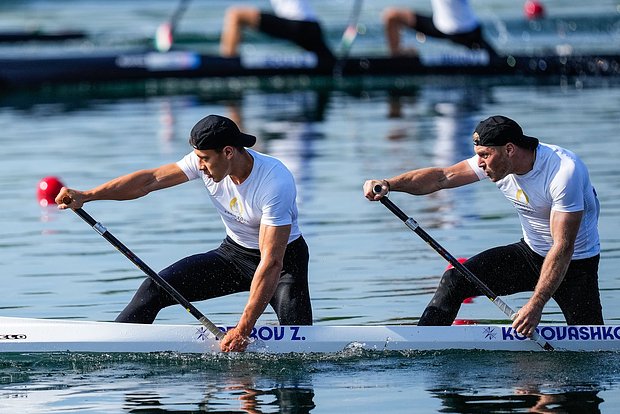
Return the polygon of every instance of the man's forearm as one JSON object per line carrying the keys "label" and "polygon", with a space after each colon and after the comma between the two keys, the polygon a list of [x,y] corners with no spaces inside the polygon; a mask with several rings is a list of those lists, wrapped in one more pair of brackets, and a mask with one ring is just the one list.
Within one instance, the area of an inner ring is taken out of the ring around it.
{"label": "man's forearm", "polygon": [[572,253],[572,249],[564,248],[564,249],[554,246],[547,255],[542,265],[540,277],[531,299],[543,306],[550,300],[562,282],[570,264]]}
{"label": "man's forearm", "polygon": [[415,170],[404,173],[388,179],[390,190],[404,192],[415,195],[422,195],[431,193],[441,189],[441,183],[445,178],[442,170],[438,168],[422,168],[424,169]]}
{"label": "man's forearm", "polygon": [[275,293],[278,283],[282,266],[271,265],[267,267],[259,265],[254,276],[250,290],[248,301],[236,327],[246,336],[250,334],[253,327],[266,308]]}
{"label": "man's forearm", "polygon": [[83,192],[84,197],[84,201],[105,200],[129,200],[141,197],[149,193],[149,189],[153,181],[153,176],[148,170],[142,170],[119,177],[98,186],[92,189]]}

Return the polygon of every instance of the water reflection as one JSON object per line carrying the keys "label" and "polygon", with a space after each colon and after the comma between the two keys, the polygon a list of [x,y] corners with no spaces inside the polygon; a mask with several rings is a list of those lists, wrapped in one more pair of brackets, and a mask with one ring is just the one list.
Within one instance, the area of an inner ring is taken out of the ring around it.
{"label": "water reflection", "polygon": [[314,362],[303,362],[301,357],[286,357],[276,358],[245,355],[224,356],[188,355],[169,353],[135,354],[101,354],[59,353],[49,354],[3,356],[0,360],[0,412],[16,412],[25,408],[28,413],[65,412],[76,411],[68,407],[80,406],[79,412],[95,406],[103,399],[115,402],[100,412],[152,413],[239,412],[252,414],[267,413],[310,413],[316,405],[312,371],[317,371]]}
{"label": "water reflection", "polygon": [[481,393],[461,394],[457,392],[444,392],[439,390],[431,391],[434,395],[442,401],[442,412],[465,413],[498,412],[520,412],[543,413],[600,413],[599,405],[604,401],[598,395],[598,391],[575,391],[552,393],[543,393],[533,390],[516,389],[513,394],[501,394],[485,395]]}
{"label": "water reflection", "polygon": [[280,159],[292,172],[298,185],[298,203],[302,205],[311,200],[312,192],[303,190],[314,180],[315,171],[312,167],[312,162],[317,154],[317,142],[325,138],[320,126],[324,118],[331,94],[327,91],[307,91],[255,95],[250,94],[244,99],[230,101],[226,104],[228,114],[244,131],[245,127],[243,112],[243,106],[266,108],[261,125],[258,129],[250,132],[260,137],[256,145],[256,149]]}
{"label": "water reflection", "polygon": [[[189,364],[182,370],[190,373],[178,372],[184,377],[188,376],[194,385],[191,389],[181,391],[168,387],[159,392],[155,391],[144,392],[142,386],[140,391],[125,392],[123,408],[128,412],[143,412],[154,407],[161,407],[157,412],[169,412],[165,407],[178,406],[197,407],[186,412],[204,411],[211,412],[241,412],[251,414],[257,414],[270,412],[289,413],[308,413],[315,408],[315,395],[311,375],[306,372],[307,367],[299,359],[286,357],[276,360],[264,359],[246,355],[197,358],[184,361]],[[183,393],[180,401],[178,391]],[[195,386],[201,382],[203,386]]]}
{"label": "water reflection", "polygon": [[[472,156],[473,152],[471,137],[477,123],[481,120],[482,108],[486,96],[490,94],[490,89],[481,87],[475,88],[459,87],[450,89],[442,88],[428,88],[421,91],[418,96],[406,95],[399,93],[391,93],[388,98],[388,117],[394,119],[401,119],[406,116],[404,107],[415,105],[422,105],[428,108],[425,112],[432,121],[432,125],[418,139],[429,143],[430,159],[414,168],[429,166],[448,166]],[[428,227],[445,228],[453,227],[459,224],[465,215],[470,215],[472,211],[467,207],[472,205],[473,192],[465,187],[432,193],[428,198],[434,201],[431,208],[432,216],[432,221],[426,222]],[[402,140],[412,133],[404,125],[398,125],[388,130],[386,137],[389,140]],[[405,171],[395,171],[395,175]]]}
{"label": "water reflection", "polygon": [[[610,87],[568,91],[546,86],[523,85],[482,88],[450,85],[443,88],[424,84],[415,91],[389,94],[384,90],[358,97],[332,91],[263,92],[248,90],[216,96],[155,96],[139,93],[139,99],[104,94],[96,99],[70,99],[60,105],[58,96],[16,103],[0,99],[4,127],[2,185],[5,236],[2,251],[2,271],[7,277],[2,315],[107,320],[125,303],[124,295],[135,288],[126,275],[141,275],[72,216],[50,211],[41,212],[33,194],[38,179],[52,172],[85,186],[106,180],[115,171],[173,161],[187,151],[187,130],[205,111],[223,113],[238,109],[244,128],[261,136],[261,150],[286,159],[300,183],[300,197],[304,198],[303,227],[312,249],[312,291],[318,323],[337,324],[413,323],[427,304],[445,263],[381,207],[362,200],[359,187],[365,178],[378,170],[382,176],[418,166],[443,163],[468,152],[472,125],[491,111],[512,110],[542,135],[560,140],[593,162],[593,180],[598,181],[604,208],[600,226],[606,251],[601,272],[607,320],[617,320],[618,208],[618,146],[608,141],[617,128],[619,90]],[[67,355],[50,360],[35,354],[25,361],[3,357],[0,363],[0,412],[130,411],[135,412],[252,412],[410,412],[412,405],[421,412],[553,412],[613,412],[618,399],[620,360],[617,355],[522,354],[456,353],[414,353],[410,356],[376,354],[328,360],[317,356],[247,364],[201,359],[194,362],[172,356],[91,358]],[[181,189],[180,195],[119,204],[94,203],[89,208],[155,269],[190,250],[198,250],[221,236],[220,222],[204,219],[211,212],[186,206],[196,189]],[[448,227],[432,234],[456,256],[465,255],[477,246],[486,245],[518,228],[511,222],[494,234],[476,230],[490,224],[470,216],[472,211],[497,223],[497,211],[513,215],[509,205],[487,199],[468,205],[469,195],[449,191],[439,197],[400,197],[394,199],[424,227]],[[228,323],[239,307],[234,300],[199,306],[217,322]],[[475,305],[467,319],[495,318],[497,310]],[[180,307],[167,314],[165,323],[193,323]],[[38,148],[33,152],[30,137],[41,137]],[[484,185],[470,188],[479,196]]]}
{"label": "water reflection", "polygon": [[606,383],[619,362],[617,355],[612,353],[496,353],[472,352],[465,355],[450,353],[439,356],[437,363],[445,362],[449,366],[437,373],[428,392],[441,401],[443,412],[466,413],[493,412],[577,413],[599,413],[601,404],[605,402],[600,393],[606,390]]}
{"label": "water reflection", "polygon": [[251,414],[258,414],[270,412],[307,414],[315,408],[314,392],[312,388],[292,386],[285,386],[263,389],[256,388],[250,378],[246,383],[242,383],[214,387],[207,390],[202,401],[192,404],[183,404],[197,407],[197,410],[180,411],[166,409],[170,404],[166,401],[167,397],[154,392],[144,393],[130,393],[125,396],[124,411],[131,413],[155,412],[191,412],[202,411],[220,413],[241,412]]}
{"label": "water reflection", "polygon": [[[107,406],[110,412],[179,412],[309,413],[323,407],[321,411],[334,412],[339,408],[347,412],[436,412],[459,413],[505,412],[570,413],[596,413],[613,403],[615,388],[612,384],[620,366],[620,359],[616,353],[541,353],[466,351],[422,352],[378,352],[351,350],[337,354],[279,355],[185,355],[170,353],[138,354],[70,354],[6,356],[0,362],[0,412],[16,412],[27,402],[27,412],[72,411],[69,407]],[[437,403],[423,403],[418,411],[414,408],[421,399],[434,399]]]}

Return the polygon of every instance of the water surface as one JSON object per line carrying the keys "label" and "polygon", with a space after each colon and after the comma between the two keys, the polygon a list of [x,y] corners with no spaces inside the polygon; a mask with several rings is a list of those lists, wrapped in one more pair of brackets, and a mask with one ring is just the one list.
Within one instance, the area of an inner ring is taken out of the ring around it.
{"label": "water surface", "polygon": [[[0,96],[0,212],[0,272],[4,281],[0,315],[111,321],[128,301],[145,276],[74,214],[38,206],[35,189],[42,176],[57,175],[69,186],[86,189],[121,174],[178,160],[190,150],[186,135],[196,121],[211,112],[235,117],[245,130],[258,136],[257,149],[282,158],[296,176],[299,192],[300,224],[311,250],[310,283],[316,324],[416,324],[447,263],[379,203],[366,202],[360,190],[365,179],[389,177],[411,168],[451,163],[471,155],[470,136],[478,120],[500,113],[518,120],[528,134],[575,151],[588,165],[602,204],[600,285],[606,323],[616,324],[620,315],[618,284],[620,193],[617,137],[620,117],[620,88],[616,79],[463,79],[408,78],[406,87],[351,90],[260,90],[249,87],[168,91],[141,86],[132,91],[106,90],[95,93],[52,93]],[[368,353],[353,349],[331,356],[308,355],[295,357],[71,354],[2,356],[0,360],[0,410],[10,412],[197,412],[412,412],[465,412],[500,411],[614,412],[618,404],[620,358],[615,354],[522,354],[482,352]],[[198,183],[191,183],[130,202],[94,202],[84,208],[153,268],[158,270],[181,257],[215,247],[223,237],[223,227]],[[392,200],[457,257],[468,257],[489,247],[518,240],[521,232],[515,212],[490,182],[422,197],[392,194]],[[14,26],[35,21],[50,27],[88,21],[93,32],[144,39],[172,10],[170,2],[143,3],[74,1],[60,8],[54,2],[34,1],[2,8]],[[567,41],[550,28],[534,45],[518,40],[530,25],[522,20],[519,8],[506,2],[472,2],[486,22],[505,22],[511,33],[505,47],[526,48]],[[600,32],[609,47],[617,38],[617,5],[606,0],[590,5],[548,1],[549,13],[602,22]],[[183,21],[183,29],[214,37],[226,2],[216,1],[212,8],[196,2]],[[234,324],[248,296],[242,294],[195,304],[210,318],[220,324]],[[365,19],[370,30],[355,47],[384,51],[377,18],[385,2],[365,2]],[[502,313],[484,298],[463,306],[458,318],[482,322],[506,322]],[[350,3],[319,1],[333,44],[339,42],[339,22],[347,17]],[[190,315],[177,305],[161,312],[156,323],[195,323]],[[543,323],[565,322],[554,302],[545,307]],[[588,26],[587,34],[575,41],[580,47],[591,44],[597,31]],[[504,298],[514,309],[526,303],[527,293]],[[276,316],[269,310],[259,322],[273,324]]]}

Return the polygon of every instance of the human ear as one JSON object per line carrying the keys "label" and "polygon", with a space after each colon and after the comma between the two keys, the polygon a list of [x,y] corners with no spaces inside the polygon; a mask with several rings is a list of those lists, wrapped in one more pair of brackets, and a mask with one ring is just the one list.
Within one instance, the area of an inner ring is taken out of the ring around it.
{"label": "human ear", "polygon": [[232,156],[234,152],[234,148],[231,146],[227,146],[223,148],[223,150],[224,156],[228,159],[230,159]]}

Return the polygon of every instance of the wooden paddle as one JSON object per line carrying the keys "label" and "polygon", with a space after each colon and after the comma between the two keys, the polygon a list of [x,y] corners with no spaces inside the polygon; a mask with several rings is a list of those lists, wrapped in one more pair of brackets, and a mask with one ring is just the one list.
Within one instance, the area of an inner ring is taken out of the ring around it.
{"label": "wooden paddle", "polygon": [[[215,336],[220,341],[225,335],[221,330],[186,299],[170,284],[147,265],[112,234],[100,223],[81,208],[78,208],[73,211],[93,228],[97,232],[115,247],[120,252],[124,255],[164,290],[182,306]],[[72,200],[68,197],[64,197],[63,203],[69,205]]]}
{"label": "wooden paddle", "polygon": [[[472,283],[496,305],[507,316],[512,320],[515,318],[516,312],[500,298],[483,282],[446,250],[423,229],[418,224],[413,218],[409,217],[386,196],[384,196],[379,201],[401,220],[412,230],[417,234],[456,269]],[[535,330],[531,338],[545,350],[554,350],[553,346],[541,337]],[[373,190],[377,194],[382,190],[381,185],[376,185]]]}

